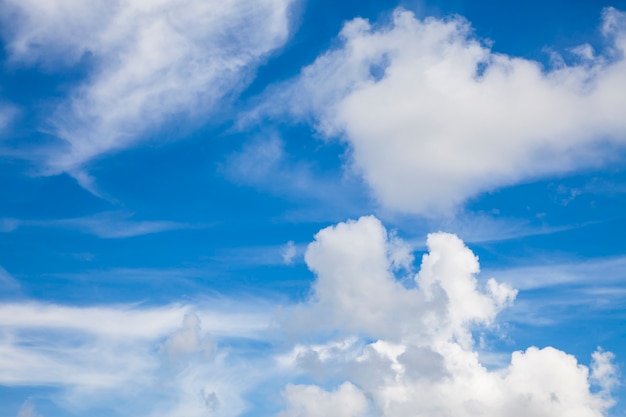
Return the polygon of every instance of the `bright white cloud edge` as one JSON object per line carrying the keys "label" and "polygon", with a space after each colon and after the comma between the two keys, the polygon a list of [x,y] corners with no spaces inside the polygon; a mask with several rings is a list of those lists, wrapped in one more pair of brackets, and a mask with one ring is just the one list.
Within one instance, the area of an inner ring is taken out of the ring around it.
{"label": "bright white cloud edge", "polygon": [[[456,236],[444,233],[430,234],[418,274],[411,274],[412,249],[370,215],[321,230],[306,250],[305,261],[316,276],[309,301],[274,312],[266,305],[172,305],[160,307],[122,306],[71,307],[38,303],[7,303],[0,305],[1,356],[12,359],[0,364],[0,382],[5,385],[48,385],[60,387],[64,395],[55,400],[66,409],[83,412],[99,405],[112,404],[119,415],[198,416],[202,415],[233,416],[252,411],[255,395],[266,395],[268,387],[282,393],[285,402],[280,417],[377,416],[453,415],[458,416],[604,416],[613,402],[610,392],[617,382],[612,353],[597,350],[588,369],[570,355],[550,347],[513,353],[510,363],[498,369],[488,369],[481,365],[473,334],[497,329],[497,314],[512,303],[517,291],[492,279],[478,279],[479,260]],[[227,342],[233,338],[261,341],[265,347],[251,354],[250,348]]]}

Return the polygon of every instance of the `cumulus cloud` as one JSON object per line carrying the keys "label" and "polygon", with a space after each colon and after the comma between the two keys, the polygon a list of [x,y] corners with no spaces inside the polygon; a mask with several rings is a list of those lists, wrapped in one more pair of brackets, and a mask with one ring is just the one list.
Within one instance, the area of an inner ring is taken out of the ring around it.
{"label": "cumulus cloud", "polygon": [[[413,287],[394,276],[394,251],[389,245],[389,234],[375,217],[364,217],[321,230],[307,249],[306,262],[317,275],[313,288],[314,292],[305,312],[328,324],[326,337],[350,336],[346,339],[320,344],[298,344],[290,354],[276,358],[280,366],[297,369],[322,381],[320,385],[288,385],[284,393],[286,405],[284,416],[319,416],[333,414],[332,408],[344,404],[349,416],[494,416],[603,416],[613,403],[609,393],[616,373],[612,355],[599,350],[593,354],[591,369],[578,363],[576,357],[551,347],[533,347],[513,353],[508,364],[492,371],[481,364],[473,334],[493,325],[497,314],[514,300],[517,291],[492,279],[478,280],[479,260],[456,236],[444,233],[430,234],[427,241],[428,253],[424,255]],[[345,382],[337,389],[328,388],[337,380]],[[601,391],[590,389],[591,383]]]}
{"label": "cumulus cloud", "polygon": [[594,53],[588,44],[576,50],[570,63],[544,68],[539,62],[493,52],[475,37],[469,23],[460,17],[418,20],[410,11],[396,10],[390,23],[373,25],[360,17],[346,23],[339,36],[340,45],[320,56],[293,81],[269,93],[270,102],[278,97],[286,106],[286,113],[305,119],[312,119],[321,133],[327,137],[340,137],[351,149],[351,168],[360,173],[382,205],[402,212],[436,215],[453,210],[469,198],[485,191],[550,174],[561,173],[602,162],[614,155],[606,149],[626,143],[626,122],[621,111],[626,105],[626,97],[618,92],[626,90],[626,16],[616,9],[607,8],[602,15],[602,32],[608,45],[605,51]]}
{"label": "cumulus cloud", "polygon": [[573,356],[549,346],[513,352],[504,364],[488,368],[481,361],[481,345],[474,340],[498,328],[497,315],[514,301],[517,293],[512,287],[481,276],[478,258],[457,236],[442,232],[430,234],[417,272],[410,246],[371,215],[324,228],[307,247],[304,260],[315,275],[309,300],[282,308],[282,316],[272,317],[267,304],[254,307],[214,302],[210,308],[195,305],[70,307],[37,303],[0,303],[0,356],[7,359],[0,364],[0,384],[56,386],[64,395],[58,404],[76,414],[86,414],[91,408],[116,406],[120,415],[171,416],[237,416],[247,412],[284,417],[313,417],[333,415],[349,417],[479,416],[546,417],[606,417],[618,375],[613,354],[599,349],[592,355],[590,367],[582,364]]}
{"label": "cumulus cloud", "polygon": [[4,32],[10,59],[28,64],[38,64],[54,68],[72,66],[85,61],[90,69],[86,79],[55,112],[51,122],[54,133],[66,143],[50,155],[46,163],[49,172],[75,172],[79,177],[81,165],[95,157],[131,146],[152,130],[177,115],[208,114],[226,96],[237,93],[249,80],[254,69],[265,56],[285,42],[289,31],[288,12],[291,0],[234,0],[224,1],[170,0],[148,1],[140,0],[82,2],[74,0],[37,0],[17,1],[9,0],[2,4]]}
{"label": "cumulus cloud", "polygon": [[591,374],[591,378],[594,383],[601,388],[601,393],[607,396],[610,396],[611,390],[619,383],[617,370],[614,364],[615,355],[611,352],[606,352],[599,348],[592,354]]}
{"label": "cumulus cloud", "polygon": [[[429,235],[427,243],[430,253],[423,256],[420,272],[414,277],[413,284],[408,287],[396,278],[395,271],[399,269],[409,269],[413,259],[406,244],[388,232],[377,218],[370,216],[324,229],[315,236],[315,241],[309,245],[305,254],[306,264],[318,276],[313,285],[312,302],[300,310],[299,320],[311,320],[311,327],[327,326],[376,337],[383,337],[398,340],[406,337],[422,339],[432,337],[434,331],[446,338],[454,337],[467,340],[467,325],[489,325],[499,311],[515,298],[516,291],[491,279],[483,286],[479,286],[476,276],[479,271],[478,259],[455,235],[443,233]],[[411,317],[411,320],[398,320],[399,317]]]}
{"label": "cumulus cloud", "polygon": [[363,415],[367,408],[367,401],[362,392],[349,382],[344,382],[335,392],[327,392],[316,386],[288,385],[283,394],[288,404],[288,409],[278,414],[278,417],[323,417],[327,416],[346,417],[357,417]]}

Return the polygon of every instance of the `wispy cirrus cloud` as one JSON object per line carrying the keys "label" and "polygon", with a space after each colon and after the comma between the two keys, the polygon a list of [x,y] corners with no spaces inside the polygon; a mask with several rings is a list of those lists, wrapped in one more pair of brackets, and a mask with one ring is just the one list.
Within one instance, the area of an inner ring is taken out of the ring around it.
{"label": "wispy cirrus cloud", "polygon": [[17,417],[41,417],[41,415],[40,414],[36,412],[35,407],[31,399],[27,399],[29,400],[24,401],[17,414]]}
{"label": "wispy cirrus cloud", "polygon": [[11,232],[20,227],[56,227],[76,230],[85,233],[94,235],[101,238],[110,239],[126,238],[175,230],[190,228],[195,227],[187,224],[169,221],[149,221],[133,220],[133,212],[123,211],[112,211],[108,212],[104,212],[91,216],[67,219],[43,220],[34,220],[2,219],[1,225],[6,225],[3,232]]}
{"label": "wispy cirrus cloud", "polygon": [[[398,211],[436,216],[453,211],[469,198],[482,192],[544,176],[602,164],[615,157],[614,149],[625,145],[626,123],[619,109],[626,107],[624,95],[616,92],[626,90],[626,15],[612,7],[603,11],[601,30],[607,46],[604,51],[596,52],[588,45],[572,52],[571,63],[546,68],[535,61],[493,52],[476,38],[468,22],[459,17],[419,20],[410,11],[396,10],[390,22],[376,25],[359,18],[346,23],[339,36],[339,46],[324,53],[289,83],[276,86],[267,93],[267,102],[256,110],[264,115],[281,113],[313,122],[323,136],[343,140],[351,149],[350,167],[360,173],[382,206]],[[277,108],[276,101],[285,105]]]}
{"label": "wispy cirrus cloud", "polygon": [[322,174],[321,170],[312,163],[299,161],[285,149],[285,141],[278,136],[272,134],[265,137],[255,138],[244,145],[241,150],[230,154],[221,166],[222,173],[229,179],[234,182],[266,189],[277,194],[286,194],[296,199],[322,201],[324,206],[349,206],[349,198],[351,194],[356,194],[352,187],[358,185],[347,176],[339,179],[332,175]]}
{"label": "wispy cirrus cloud", "polygon": [[2,134],[5,129],[9,126],[17,111],[14,107],[2,102],[0,98],[0,143],[2,140]]}
{"label": "wispy cirrus cloud", "polygon": [[346,213],[359,213],[365,207],[370,206],[371,202],[364,191],[361,181],[358,177],[344,174],[337,170],[329,172],[320,167],[319,161],[306,161],[298,160],[297,156],[290,154],[286,148],[286,140],[274,134],[253,138],[244,144],[241,149],[228,155],[220,166],[220,170],[226,178],[235,183],[254,187],[288,199],[297,205],[280,216],[289,222],[310,221],[334,221],[345,218]]}
{"label": "wispy cirrus cloud", "polygon": [[226,98],[235,95],[250,81],[255,69],[267,55],[284,44],[289,34],[289,11],[292,0],[231,1],[165,0],[154,2],[132,0],[119,2],[97,1],[87,5],[77,0],[41,0],[11,1],[2,3],[3,29],[10,60],[28,65],[42,65],[52,69],[72,67],[82,60],[90,63],[87,76],[58,107],[50,119],[51,132],[64,142],[46,152],[44,161],[45,171],[52,174],[64,172],[82,176],[82,166],[91,159],[129,147],[146,138],[156,128],[177,117],[189,120],[212,114]]}
{"label": "wispy cirrus cloud", "polygon": [[[586,284],[591,287],[609,286],[621,283],[626,279],[626,257],[622,256],[603,258],[595,258],[583,260],[543,262],[541,265],[536,258],[532,265],[521,266],[504,269],[493,269],[488,272],[497,276],[519,289],[529,290],[567,285],[577,285]],[[595,277],[590,281],[589,277]]]}
{"label": "wispy cirrus cloud", "polygon": [[18,281],[8,272],[0,265],[0,287],[5,291],[9,291],[19,289],[20,286]]}
{"label": "wispy cirrus cloud", "polygon": [[132,213],[122,212],[106,212],[93,216],[71,219],[67,219],[50,222],[49,225],[53,225],[75,229],[104,238],[125,238],[191,227],[185,224],[168,221],[138,221],[132,219]]}
{"label": "wispy cirrus cloud", "polygon": [[[236,386],[224,371],[224,366],[231,366],[230,372],[236,372],[238,364],[229,362],[227,351],[215,352],[212,341],[230,337],[255,339],[268,325],[267,311],[250,305],[236,307],[213,301],[211,307],[194,305],[168,305],[160,307],[123,306],[76,307],[39,303],[14,304],[9,303],[0,305],[0,321],[3,331],[0,341],[0,352],[7,362],[0,366],[0,385],[38,385],[59,387],[63,394],[55,400],[65,408],[80,412],[98,405],[114,410],[122,405],[122,415],[137,412],[141,415],[150,415],[151,410],[159,410],[160,415],[202,415],[208,411],[206,402],[189,400],[202,392],[219,400],[218,415],[236,415],[242,408],[244,403],[239,397],[248,384],[240,380]],[[159,395],[160,389],[167,389],[167,393]]]}

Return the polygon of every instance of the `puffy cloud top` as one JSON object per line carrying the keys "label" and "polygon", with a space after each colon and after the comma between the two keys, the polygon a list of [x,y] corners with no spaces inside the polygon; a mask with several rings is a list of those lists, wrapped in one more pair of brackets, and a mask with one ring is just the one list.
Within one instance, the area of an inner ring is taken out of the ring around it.
{"label": "puffy cloud top", "polygon": [[[305,253],[307,264],[317,275],[309,305],[296,316],[296,321],[308,331],[314,329],[310,323],[322,324],[330,334],[343,340],[310,345],[298,344],[291,354],[279,358],[279,365],[293,367],[324,381],[346,381],[330,391],[316,385],[288,385],[283,394],[287,408],[280,416],[320,417],[329,415],[399,417],[432,416],[539,417],[556,416],[601,417],[613,403],[607,388],[613,384],[615,372],[611,354],[598,350],[592,357],[592,374],[572,356],[551,347],[541,349],[533,347],[512,354],[510,363],[500,369],[490,370],[483,366],[473,344],[472,332],[493,324],[497,314],[515,298],[517,291],[492,279],[480,286],[478,258],[454,234],[434,233],[427,238],[428,253],[423,256],[420,271],[415,275],[415,287],[402,284],[394,274],[393,264],[395,243],[390,245],[390,235],[375,217],[364,217],[356,221],[345,222],[320,231]],[[592,381],[600,390],[590,390]]]}
{"label": "puffy cloud top", "polygon": [[401,266],[409,269],[411,260],[406,244],[388,232],[377,218],[370,216],[324,229],[317,234],[314,242],[309,245],[305,255],[306,264],[318,275],[314,286],[313,301],[307,314],[323,318],[326,325],[366,334],[372,337],[389,337],[395,340],[406,338],[438,338],[463,340],[463,344],[471,344],[469,329],[475,325],[489,325],[499,311],[515,298],[516,291],[491,279],[483,289],[479,287],[476,275],[479,271],[478,260],[457,236],[446,233],[429,234],[427,244],[430,252],[423,257],[420,271],[415,277],[413,286],[407,287],[396,278],[397,259],[403,260]]}
{"label": "puffy cloud top", "polygon": [[[202,305],[73,307],[37,303],[0,305],[0,323],[3,329],[0,352],[7,360],[0,363],[0,384],[54,386],[60,391],[59,405],[76,414],[92,407],[118,405],[120,415],[147,416],[214,416],[233,417],[251,411],[250,397],[262,395],[266,411],[254,410],[255,414],[267,415],[282,391],[283,404],[278,417],[413,417],[417,416],[494,417],[602,417],[614,402],[610,392],[617,382],[613,354],[599,349],[593,354],[589,368],[578,363],[576,357],[551,347],[533,347],[511,354],[510,362],[495,369],[485,368],[473,335],[496,325],[497,314],[515,299],[516,291],[501,282],[481,279],[478,258],[457,236],[447,233],[430,234],[419,272],[413,274],[410,246],[385,228],[377,218],[370,216],[322,229],[306,250],[305,260],[316,276],[309,300],[284,308],[290,320],[272,320],[266,306],[232,306],[221,313]],[[252,352],[247,341],[264,347]],[[27,401],[22,412],[35,412]],[[284,330],[292,330],[284,339]],[[250,314],[241,313],[251,307]]]}
{"label": "puffy cloud top", "polygon": [[360,173],[384,207],[404,212],[434,215],[451,210],[478,193],[544,175],[596,164],[608,157],[607,143],[622,146],[626,141],[626,122],[622,110],[626,105],[626,62],[626,18],[623,12],[610,8],[604,11],[602,31],[609,46],[603,54],[596,54],[589,44],[573,49],[573,64],[567,66],[561,58],[550,70],[535,61],[495,53],[475,38],[468,22],[461,18],[419,20],[410,12],[397,9],[390,24],[373,26],[364,19],[354,19],[346,24],[340,34],[341,46],[323,54],[281,93],[287,97],[288,113],[302,117],[313,116],[320,131],[330,137],[339,136],[351,146],[353,167]]}

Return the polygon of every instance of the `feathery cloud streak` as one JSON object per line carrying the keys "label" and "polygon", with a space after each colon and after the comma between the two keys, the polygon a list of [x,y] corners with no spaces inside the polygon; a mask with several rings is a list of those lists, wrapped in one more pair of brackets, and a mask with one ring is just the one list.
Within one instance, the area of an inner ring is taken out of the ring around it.
{"label": "feathery cloud streak", "polygon": [[50,121],[54,133],[65,143],[46,155],[45,166],[50,173],[79,171],[84,163],[103,154],[129,147],[175,116],[191,117],[209,114],[224,97],[238,92],[249,80],[259,62],[268,54],[286,41],[289,30],[288,13],[291,0],[235,0],[221,1],[171,0],[148,1],[138,0],[82,2],[73,0],[37,0],[17,1],[9,0],[2,6],[9,53],[12,60],[29,64],[45,65],[53,68],[76,65],[82,60],[88,60],[91,68],[86,80],[58,107]]}
{"label": "feathery cloud streak", "polygon": [[134,213],[121,210],[120,211],[104,212],[91,216],[68,219],[46,220],[34,220],[0,219],[0,232],[12,232],[21,227],[41,227],[45,228],[56,227],[76,230],[102,238],[109,239],[127,238],[132,237],[163,232],[173,230],[178,230],[192,227],[191,225],[169,221],[138,221],[132,219]]}

